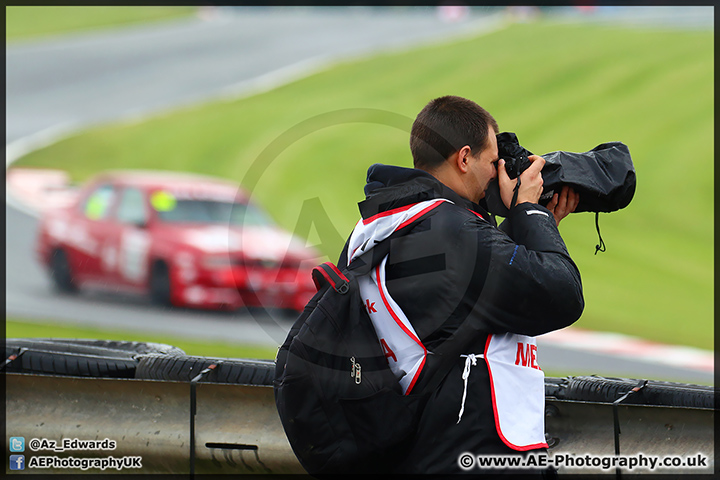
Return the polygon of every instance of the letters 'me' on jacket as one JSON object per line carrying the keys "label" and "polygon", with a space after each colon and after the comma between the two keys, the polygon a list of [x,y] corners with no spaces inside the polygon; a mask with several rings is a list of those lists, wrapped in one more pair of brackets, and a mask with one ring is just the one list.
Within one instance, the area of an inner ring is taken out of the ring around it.
{"label": "letters 'me' on jacket", "polygon": [[534,336],[568,326],[579,318],[584,306],[579,272],[569,255],[550,212],[539,205],[526,203],[515,206],[499,229],[485,208],[466,200],[423,171],[375,164],[369,171],[365,202],[360,202],[361,217],[338,263],[345,266],[359,248],[368,249],[403,219],[397,213],[410,208],[434,208],[433,214],[415,224],[404,236],[391,241],[389,254],[366,281],[364,299],[389,363],[405,392],[420,391],[432,372],[451,362],[450,372],[427,403],[408,457],[398,463],[397,473],[445,473],[455,471],[459,453],[507,453],[544,447],[544,388]]}

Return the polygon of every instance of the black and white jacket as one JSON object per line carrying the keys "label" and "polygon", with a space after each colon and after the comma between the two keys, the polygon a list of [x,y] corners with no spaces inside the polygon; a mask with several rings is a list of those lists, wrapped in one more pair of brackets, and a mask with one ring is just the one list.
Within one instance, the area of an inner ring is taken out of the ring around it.
{"label": "black and white jacket", "polygon": [[348,241],[337,265],[345,266],[354,257],[371,249],[374,244],[401,229],[409,230],[390,242],[390,252],[360,287],[389,364],[406,394],[422,393],[424,380],[435,370],[446,364],[450,371],[429,398],[420,421],[418,432],[397,464],[396,473],[465,473],[457,461],[461,454],[506,454],[546,449],[544,437],[544,381],[534,336],[569,326],[581,316],[584,305],[580,275],[563,242],[551,213],[541,205],[524,203],[514,207],[500,228],[484,207],[464,199],[425,171],[377,164],[369,168],[365,190],[366,200],[359,203],[361,218]]}

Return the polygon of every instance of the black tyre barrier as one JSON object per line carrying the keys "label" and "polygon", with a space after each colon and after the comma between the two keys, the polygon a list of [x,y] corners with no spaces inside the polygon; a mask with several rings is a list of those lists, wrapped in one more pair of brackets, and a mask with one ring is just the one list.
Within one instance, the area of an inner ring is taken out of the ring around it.
{"label": "black tyre barrier", "polygon": [[190,381],[211,365],[218,366],[201,378],[199,383],[222,383],[256,385],[271,385],[274,377],[275,362],[271,360],[225,359],[190,356],[171,356],[156,354],[147,354],[139,357],[135,378],[142,379],[181,381]]}
{"label": "black tyre barrier", "polygon": [[184,353],[179,349],[170,345],[136,342],[122,342],[100,340],[48,339],[6,339],[5,344],[5,360],[2,366],[2,371],[12,373],[60,375],[107,378],[134,378],[139,356],[146,352],[168,352],[154,354],[161,355]]}
{"label": "black tyre barrier", "polygon": [[6,356],[11,361],[5,365],[4,371],[12,373],[63,375],[89,377],[114,378],[133,378],[137,362],[131,356],[119,355],[117,351],[108,349],[98,355],[73,352],[67,352],[49,351],[32,348],[26,349],[5,348]]}
{"label": "black tyre barrier", "polygon": [[[608,378],[596,376],[573,376],[563,378],[549,377],[545,379],[545,389],[546,397],[551,397],[561,400],[567,400],[610,403],[614,402],[637,386],[641,380],[624,378]],[[715,409],[715,387],[653,380],[648,380],[645,386],[623,400],[623,404],[658,406],[668,406],[710,409]]]}
{"label": "black tyre barrier", "polygon": [[[33,338],[29,339],[6,339],[5,358],[0,371],[14,373],[43,374],[116,378],[129,378],[180,381],[190,381],[211,365],[217,366],[206,373],[198,381],[202,383],[223,383],[272,386],[275,364],[272,360],[237,359],[188,356],[180,349],[171,345],[146,342],[76,339]],[[638,385],[638,379],[591,376],[545,377],[545,397],[565,400],[611,403],[625,395]],[[623,400],[623,404],[684,407],[710,409],[715,409],[715,387],[653,380],[648,380],[645,386]]]}
{"label": "black tyre barrier", "polygon": [[186,353],[181,349],[171,345],[149,342],[84,339],[66,339],[44,338],[28,338],[26,339],[8,339],[5,345],[10,346],[39,347],[49,350],[58,349],[65,352],[91,353],[93,348],[116,350],[128,353],[132,355],[138,355],[154,353],[158,353],[170,355],[183,355]]}

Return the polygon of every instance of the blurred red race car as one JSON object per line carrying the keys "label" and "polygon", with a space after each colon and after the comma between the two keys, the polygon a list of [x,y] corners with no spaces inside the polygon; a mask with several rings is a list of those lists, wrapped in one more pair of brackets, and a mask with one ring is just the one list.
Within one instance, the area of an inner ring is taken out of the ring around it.
{"label": "blurred red race car", "polygon": [[301,311],[315,291],[310,271],[319,261],[319,253],[274,224],[264,212],[248,201],[248,195],[236,184],[225,180],[197,175],[137,170],[108,172],[97,176],[82,188],[75,203],[68,207],[46,211],[40,222],[37,247],[40,262],[46,266],[57,289],[64,292],[76,292],[80,287],[89,287],[147,293],[156,304],[203,308],[235,309],[242,306],[260,306]]}

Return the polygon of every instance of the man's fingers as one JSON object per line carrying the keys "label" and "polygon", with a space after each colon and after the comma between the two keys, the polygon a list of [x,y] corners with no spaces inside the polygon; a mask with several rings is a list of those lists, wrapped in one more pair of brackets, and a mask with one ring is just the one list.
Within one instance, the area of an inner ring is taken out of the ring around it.
{"label": "man's fingers", "polygon": [[565,186],[568,190],[567,210],[569,214],[570,213],[574,212],[577,207],[579,203],[579,193],[575,192],[572,188]]}
{"label": "man's fingers", "polygon": [[498,162],[497,172],[498,170],[498,180],[499,184],[504,186],[508,185],[514,188],[517,179],[510,179],[509,175],[507,172],[505,165],[505,161],[501,158]]}
{"label": "man's fingers", "polygon": [[576,210],[579,203],[579,194],[571,188],[565,185],[562,189],[560,194],[555,194],[558,198],[556,203],[552,206],[555,208],[551,208],[549,202],[548,207],[553,213],[556,219],[557,224],[559,225],[560,220]]}
{"label": "man's fingers", "polygon": [[531,170],[536,173],[541,171],[545,163],[545,159],[543,157],[536,155],[531,155],[527,158],[531,161],[531,165],[525,170]]}
{"label": "man's fingers", "polygon": [[498,178],[509,178],[509,177],[506,170],[505,163],[504,159],[499,159],[497,163]]}
{"label": "man's fingers", "polygon": [[497,166],[498,174],[498,185],[500,190],[500,194],[503,202],[508,209],[511,208],[511,204],[517,179],[510,179],[505,167],[505,160],[500,159]]}
{"label": "man's fingers", "polygon": [[559,194],[555,193],[550,201],[547,205],[546,208],[552,212],[556,207],[558,204]]}
{"label": "man's fingers", "polygon": [[562,190],[560,196],[559,194],[558,206],[558,210],[562,213],[567,212],[568,204],[568,197],[569,191],[568,187],[564,186]]}

